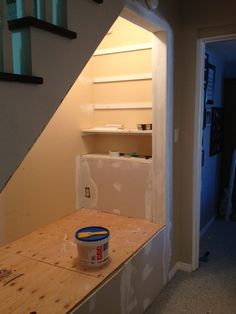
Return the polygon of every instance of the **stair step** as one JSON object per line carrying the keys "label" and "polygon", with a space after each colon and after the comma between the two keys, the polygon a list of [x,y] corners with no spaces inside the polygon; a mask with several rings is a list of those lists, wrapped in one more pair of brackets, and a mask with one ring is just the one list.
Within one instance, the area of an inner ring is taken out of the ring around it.
{"label": "stair step", "polygon": [[24,83],[39,84],[43,84],[43,78],[41,77],[27,75],[15,74],[3,72],[0,72],[0,81],[6,81],[17,82]]}
{"label": "stair step", "polygon": [[8,21],[9,30],[13,31],[14,30],[15,30],[32,26],[49,32],[65,37],[71,39],[75,39],[77,36],[76,32],[61,27],[47,22],[36,18],[31,16],[26,16],[28,17],[24,17],[13,20]]}

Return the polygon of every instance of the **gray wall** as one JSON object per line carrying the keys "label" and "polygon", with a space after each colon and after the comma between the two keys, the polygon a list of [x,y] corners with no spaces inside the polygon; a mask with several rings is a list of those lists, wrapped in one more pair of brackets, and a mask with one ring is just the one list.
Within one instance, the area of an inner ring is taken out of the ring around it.
{"label": "gray wall", "polygon": [[[203,139],[204,161],[202,169],[201,180],[202,185],[201,192],[201,212],[200,229],[204,228],[205,225],[217,214],[219,196],[221,164],[221,153],[211,156],[210,155],[211,124],[209,122],[203,130]],[[214,105],[207,105],[207,108],[211,109],[213,107],[223,107],[223,95],[224,73],[224,64],[223,60],[219,56],[214,53],[214,49],[211,49],[211,44],[206,44],[206,52],[209,56],[209,62],[215,66],[215,80]]]}
{"label": "gray wall", "polygon": [[180,142],[176,148],[175,163],[178,173],[175,183],[179,185],[180,194],[179,205],[179,213],[177,222],[178,226],[177,235],[179,239],[179,244],[180,253],[179,257],[181,261],[188,263],[192,263],[192,241],[193,213],[193,147],[194,139],[195,103],[196,82],[197,38],[231,33],[236,31],[235,23],[236,19],[236,2],[232,0],[226,0],[222,6],[222,1],[214,1],[214,4],[209,0],[190,1],[184,0],[181,3],[181,31],[175,34],[175,42],[177,54],[175,57],[175,64],[176,68],[175,75],[175,125],[180,127]]}

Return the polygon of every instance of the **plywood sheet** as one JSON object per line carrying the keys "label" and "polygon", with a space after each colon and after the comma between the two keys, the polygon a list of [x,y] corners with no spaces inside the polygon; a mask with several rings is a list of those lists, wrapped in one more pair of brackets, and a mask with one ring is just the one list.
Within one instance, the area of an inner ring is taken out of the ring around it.
{"label": "plywood sheet", "polygon": [[[12,276],[0,279],[0,313],[9,314],[37,313],[38,314],[51,313],[64,313],[74,306],[85,297],[98,285],[98,279],[49,265],[48,264],[32,260],[15,254],[6,253],[0,255],[0,269],[4,269],[12,271],[14,275]],[[12,280],[11,279],[15,276],[19,276]]]}
{"label": "plywood sheet", "polygon": [[[89,275],[99,278],[105,278],[114,271],[139,249],[145,243],[157,232],[162,228],[162,225],[154,224],[142,219],[131,218],[112,214],[104,213],[97,210],[82,209],[73,214],[66,217],[54,223],[40,229],[2,248],[4,250],[53,265]],[[78,261],[76,244],[74,240],[74,234],[76,230],[89,225],[96,225],[103,226],[109,229],[111,233],[110,241],[109,242],[110,246],[109,250],[110,260],[108,264],[97,269],[91,269],[81,266]]]}
{"label": "plywood sheet", "polygon": [[[125,217],[94,210],[82,209],[52,224],[46,226],[20,239],[0,248],[0,270],[5,269],[13,271],[13,275],[20,275],[8,283],[8,278],[0,279],[0,313],[28,313],[36,311],[38,313],[63,313],[81,303],[83,299],[96,289],[96,288],[113,274],[151,238],[159,232],[163,226],[159,224],[155,224],[141,219]],[[110,242],[110,262],[104,266],[93,270],[79,265],[77,253],[77,248],[74,239],[74,233],[78,229],[90,225],[101,225],[109,229],[111,233]]]}

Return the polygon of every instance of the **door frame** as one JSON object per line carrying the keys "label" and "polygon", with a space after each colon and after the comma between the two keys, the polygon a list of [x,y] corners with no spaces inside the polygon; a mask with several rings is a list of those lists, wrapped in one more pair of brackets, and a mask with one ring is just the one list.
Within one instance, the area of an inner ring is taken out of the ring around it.
{"label": "door frame", "polygon": [[231,33],[222,35],[214,34],[208,37],[204,37],[197,39],[197,51],[196,74],[196,86],[195,101],[194,138],[193,161],[193,200],[192,241],[192,270],[196,270],[199,266],[199,253],[200,235],[200,231],[201,189],[201,170],[202,156],[201,152],[202,148],[202,136],[203,114],[204,88],[204,77],[205,55],[205,48],[206,44],[216,42],[235,39],[236,41],[236,33],[235,32]]}
{"label": "door frame", "polygon": [[163,17],[157,15],[159,13],[144,8],[140,3],[128,0],[126,6],[121,14],[122,17],[153,33],[153,61],[152,65],[153,69],[153,109],[153,119],[152,149],[153,171],[152,177],[153,181],[153,193],[152,197],[153,205],[153,221],[161,223],[165,225],[164,254],[163,260],[164,276],[164,283],[167,283],[171,260],[172,245],[171,241],[172,237],[173,215],[173,63],[173,51],[174,49],[172,29]]}

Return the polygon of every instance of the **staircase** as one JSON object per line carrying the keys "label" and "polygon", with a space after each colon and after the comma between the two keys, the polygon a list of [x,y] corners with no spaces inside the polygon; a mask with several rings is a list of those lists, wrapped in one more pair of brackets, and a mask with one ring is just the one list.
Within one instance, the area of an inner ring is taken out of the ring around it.
{"label": "staircase", "polygon": [[43,130],[100,42],[124,7],[124,0],[69,0],[0,0],[0,21],[1,25],[0,52],[0,191],[2,190]]}

